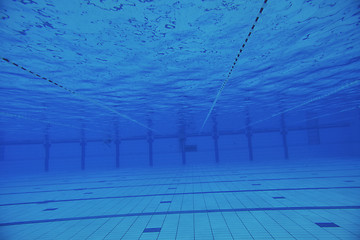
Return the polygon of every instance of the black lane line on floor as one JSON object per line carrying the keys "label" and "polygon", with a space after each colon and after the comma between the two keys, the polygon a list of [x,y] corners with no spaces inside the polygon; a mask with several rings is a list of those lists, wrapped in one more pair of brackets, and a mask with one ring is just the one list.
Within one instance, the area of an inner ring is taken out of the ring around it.
{"label": "black lane line on floor", "polygon": [[151,194],[135,195],[113,196],[104,197],[82,198],[69,199],[55,200],[50,200],[38,201],[28,202],[12,203],[0,204],[0,207],[7,206],[37,204],[55,203],[62,202],[87,201],[92,200],[118,199],[127,198],[150,197],[164,196],[187,195],[210,194],[238,193],[247,192],[258,192],[281,191],[292,191],[315,190],[320,190],[343,189],[359,189],[360,186],[349,186],[347,187],[330,187],[296,188],[291,188],[269,189],[258,189],[236,190],[210,191],[200,192],[196,192],[174,193],[165,193]]}
{"label": "black lane line on floor", "polygon": [[[353,168],[351,169],[347,169],[325,170],[305,170],[300,171],[272,172],[259,172],[251,173],[243,172],[227,174],[225,171],[223,174],[201,175],[191,176],[174,176],[168,177],[172,179],[186,178],[190,178],[213,177],[220,177],[225,176],[223,177],[231,176],[248,177],[246,176],[241,176],[244,175],[248,175],[271,174],[281,174],[285,173],[289,174],[296,173],[304,173],[308,172],[310,173],[315,171],[318,172],[327,172],[334,171],[338,172],[341,171],[358,170]],[[0,186],[0,188],[4,188],[25,187],[31,187],[48,186],[52,186],[79,184],[97,183],[110,182],[133,181],[151,180],[162,179],[166,178],[166,176],[161,176],[163,177],[140,178],[135,178],[115,179],[99,180],[95,181],[79,182],[74,182],[52,183],[44,184],[28,185],[6,186]],[[120,175],[114,178],[122,177],[126,177],[131,175],[123,176]],[[108,177],[103,177],[106,178],[110,178],[110,176]],[[111,178],[113,177],[115,176],[111,176]]]}
{"label": "black lane line on floor", "polygon": [[277,178],[255,179],[248,179],[228,180],[210,181],[188,182],[178,183],[180,182],[174,183],[170,183],[148,184],[131,185],[113,186],[99,187],[77,188],[68,189],[50,190],[35,191],[23,192],[0,193],[0,196],[3,195],[29,194],[40,193],[58,192],[73,191],[87,190],[104,189],[128,188],[131,187],[140,187],[161,186],[180,185],[197,184],[220,183],[244,182],[255,181],[266,181],[289,180],[312,179],[318,179],[339,178],[343,178],[360,177],[360,175],[355,175],[351,176],[333,176],[311,177],[303,177],[281,178]]}
{"label": "black lane line on floor", "polygon": [[211,213],[238,212],[266,211],[282,211],[287,210],[285,211],[308,210],[340,210],[349,209],[353,210],[356,209],[360,209],[360,206],[356,205],[357,206],[317,206],[295,207],[289,207],[257,208],[247,208],[225,209],[219,209],[199,210],[177,211],[150,212],[136,213],[118,214],[91,216],[78,217],[60,218],[50,219],[36,220],[22,221],[14,222],[0,223],[0,227],[18,225],[32,224],[45,223],[62,222],[78,220],[100,219],[109,218],[129,217],[138,216],[145,216],[162,215],[185,214]]}

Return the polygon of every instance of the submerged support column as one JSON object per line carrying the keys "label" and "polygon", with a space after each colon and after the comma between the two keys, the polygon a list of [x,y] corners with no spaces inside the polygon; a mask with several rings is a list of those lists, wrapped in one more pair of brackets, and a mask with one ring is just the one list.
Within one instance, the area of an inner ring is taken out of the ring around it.
{"label": "submerged support column", "polygon": [[119,136],[119,132],[118,121],[115,121],[114,124],[115,140],[114,142],[115,146],[115,166],[116,168],[120,168],[120,145],[121,141]]}
{"label": "submerged support column", "polygon": [[85,156],[86,150],[85,152],[86,143],[84,139],[83,138],[80,144],[81,146],[81,170],[85,170]]}
{"label": "submerged support column", "polygon": [[253,154],[252,137],[252,130],[250,126],[250,121],[249,110],[247,110],[246,113],[246,135],[248,142],[249,159],[251,161],[253,161]]}
{"label": "submerged support column", "polygon": [[179,139],[181,153],[182,159],[182,164],[185,165],[186,163],[186,153],[185,149],[186,139],[184,136],[181,136]]}
{"label": "submerged support column", "polygon": [[5,154],[4,147],[5,147],[2,142],[2,132],[0,132],[0,161],[3,161],[5,158]]}
{"label": "submerged support column", "polygon": [[147,140],[149,145],[149,166],[152,167],[153,165],[153,143],[154,139],[153,136],[152,131],[150,131],[148,132],[148,136]]}
{"label": "submerged support column", "polygon": [[1,143],[0,146],[0,161],[4,161],[5,157],[3,156],[5,155],[4,152],[5,154],[4,147]]}
{"label": "submerged support column", "polygon": [[86,154],[85,148],[86,146],[85,133],[83,128],[81,131],[81,138],[80,142],[81,150],[81,170],[85,170],[85,152]]}
{"label": "submerged support column", "polygon": [[252,135],[251,128],[248,127],[246,130],[246,135],[248,142],[249,159],[251,161],[253,161],[253,154],[252,139]]}
{"label": "submerged support column", "polygon": [[287,137],[287,133],[285,121],[284,114],[282,114],[281,117],[281,132],[283,140],[284,154],[285,159],[288,159],[289,157],[288,152]]}
{"label": "submerged support column", "polygon": [[[358,118],[359,122],[358,120],[359,126],[359,131],[360,129],[360,104],[358,107],[358,111],[359,115],[358,113],[359,120]],[[359,137],[360,135],[360,134],[356,135]],[[360,133],[360,131],[358,132]],[[356,140],[355,139],[355,141],[356,141]]]}
{"label": "submerged support column", "polygon": [[47,173],[49,170],[49,163],[50,151],[50,147],[51,145],[49,141],[48,135],[46,135],[45,138],[44,149],[45,147],[45,158],[44,165],[44,169]]}
{"label": "submerged support column", "polygon": [[214,142],[215,158],[216,163],[219,163],[219,157],[218,140],[219,137],[217,127],[217,122],[215,118],[214,118],[213,135]]}
{"label": "submerged support column", "polygon": [[118,139],[115,140],[116,154],[115,158],[116,164],[116,168],[119,168],[120,166],[120,142],[122,142]]}

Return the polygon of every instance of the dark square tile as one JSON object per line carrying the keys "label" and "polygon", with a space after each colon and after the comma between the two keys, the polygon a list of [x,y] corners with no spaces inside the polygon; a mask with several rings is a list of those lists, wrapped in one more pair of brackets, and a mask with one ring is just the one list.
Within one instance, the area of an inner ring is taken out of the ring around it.
{"label": "dark square tile", "polygon": [[88,194],[86,195],[90,194],[93,194],[93,192],[86,192],[82,194]]}
{"label": "dark square tile", "polygon": [[356,182],[353,180],[345,180],[347,181],[343,181],[346,182]]}
{"label": "dark square tile", "polygon": [[143,232],[145,233],[148,232],[160,232],[161,230],[161,228],[145,228]]}
{"label": "dark square tile", "polygon": [[59,209],[57,208],[49,208],[47,209],[42,210],[44,211],[53,211]]}
{"label": "dark square tile", "polygon": [[316,224],[320,227],[340,227],[338,225],[332,222],[326,222],[324,223],[314,223]]}

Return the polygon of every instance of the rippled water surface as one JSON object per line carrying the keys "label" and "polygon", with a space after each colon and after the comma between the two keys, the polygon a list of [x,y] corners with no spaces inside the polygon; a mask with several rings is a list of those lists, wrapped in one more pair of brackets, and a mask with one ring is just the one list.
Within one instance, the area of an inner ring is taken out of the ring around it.
{"label": "rippled water surface", "polygon": [[[198,133],[222,84],[226,79],[237,55],[251,30],[250,36],[216,104],[212,115],[217,116],[220,130],[232,130],[244,128],[247,115],[253,125],[269,126],[278,121],[283,112],[292,123],[301,122],[310,111],[314,116],[335,115],[340,112],[358,110],[360,103],[360,2],[352,0],[333,1],[325,0],[306,1],[270,0],[265,4],[263,12],[258,15],[264,1],[243,0],[239,1],[173,1],[167,0],[89,1],[47,1],[29,0],[15,1],[5,0],[0,2],[0,72],[0,123],[5,139],[42,139],[44,131],[50,131],[60,138],[77,137],[84,128],[90,137],[112,138],[117,127],[123,136],[145,135],[148,126],[161,134],[174,134],[184,125],[189,133]],[[211,131],[211,117],[205,126],[204,131]]]}

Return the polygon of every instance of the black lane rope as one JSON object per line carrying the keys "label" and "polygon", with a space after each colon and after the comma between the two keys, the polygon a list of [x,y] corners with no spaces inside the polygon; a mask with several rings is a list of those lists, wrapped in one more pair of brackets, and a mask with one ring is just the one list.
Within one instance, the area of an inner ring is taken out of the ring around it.
{"label": "black lane rope", "polygon": [[42,76],[14,62],[6,58],[2,57],[2,60],[19,68],[25,71],[26,71],[36,77],[44,80],[52,84],[65,90],[73,95],[74,95],[90,102],[96,105],[106,109],[132,122],[136,123],[136,124],[145,128],[152,131],[157,132],[159,132],[141,123],[134,119],[130,118],[130,117],[115,110],[107,106],[102,103],[84,96],[79,95],[79,94],[72,90],[63,86],[64,85],[59,84],[52,80]]}
{"label": "black lane rope", "polygon": [[75,92],[63,86],[62,85],[55,82],[45,77],[43,77],[40,75],[24,67],[17,64],[18,63],[13,62],[6,58],[2,58],[2,60],[11,64],[23,70],[28,72],[36,77],[40,78],[44,80],[61,88],[62,88],[72,94],[75,94]]}
{"label": "black lane rope", "polygon": [[201,130],[202,131],[213,110],[215,105],[225,86],[228,81],[237,62],[243,50],[251,35],[261,15],[268,0],[264,0],[263,4],[260,9],[252,26],[249,32],[240,49],[231,67],[225,80],[223,81],[221,86],[216,96],[208,113],[202,125]]}

